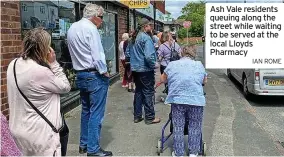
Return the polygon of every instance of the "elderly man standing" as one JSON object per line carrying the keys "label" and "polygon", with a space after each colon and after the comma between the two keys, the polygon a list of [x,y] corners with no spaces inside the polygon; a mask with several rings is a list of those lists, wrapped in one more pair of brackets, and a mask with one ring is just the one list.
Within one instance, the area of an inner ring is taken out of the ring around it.
{"label": "elderly man standing", "polygon": [[67,37],[68,41],[68,46],[69,48],[73,66],[77,73],[76,84],[79,89],[82,103],[81,124],[81,131],[79,153],[83,154],[87,152],[87,156],[112,156],[112,152],[103,150],[100,146],[100,141],[101,127],[104,115],[109,82],[109,73],[108,75],[104,51],[101,41],[100,35],[98,31],[103,21],[103,17],[104,9],[100,6],[93,4],[87,4],[83,11],[83,17],[80,21],[76,22],[69,28]]}
{"label": "elderly man standing", "polygon": [[142,116],[142,110],[144,105],[145,116],[145,124],[153,124],[161,122],[160,118],[156,118],[155,115],[154,105],[155,99],[154,95],[155,91],[154,89],[155,81],[155,73],[154,71],[156,67],[157,58],[153,41],[151,36],[152,27],[150,21],[145,18],[141,18],[140,25],[141,29],[136,38],[133,35],[132,42],[129,43],[126,54],[130,56],[130,62],[132,73],[133,71],[134,82],[136,86],[134,98],[134,123],[138,123],[144,120]]}

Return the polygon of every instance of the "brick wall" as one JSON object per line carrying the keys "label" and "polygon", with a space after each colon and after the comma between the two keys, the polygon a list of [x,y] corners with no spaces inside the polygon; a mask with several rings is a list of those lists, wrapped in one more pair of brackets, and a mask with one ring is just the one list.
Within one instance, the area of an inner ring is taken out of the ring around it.
{"label": "brick wall", "polygon": [[[195,43],[199,43],[202,42],[202,37],[191,37],[189,38],[188,39],[189,43],[193,43],[191,44]],[[185,39],[178,39],[179,42],[186,43],[187,42],[187,38],[183,38]]]}
{"label": "brick wall", "polygon": [[[127,15],[128,9],[126,8],[121,8],[119,9],[118,10],[118,44],[122,41],[122,37],[123,33],[128,33],[127,30],[127,22],[128,18]],[[121,78],[123,77],[124,73],[124,69],[120,61],[119,59],[119,61],[119,70]],[[119,54],[118,53],[118,58],[119,58]]]}
{"label": "brick wall", "polygon": [[7,92],[7,88],[6,84],[7,82],[6,77],[6,73],[8,65],[12,59],[13,60],[16,57],[21,50],[21,34],[20,13],[20,5],[19,1],[1,1],[1,111],[4,115],[8,116],[8,111]]}

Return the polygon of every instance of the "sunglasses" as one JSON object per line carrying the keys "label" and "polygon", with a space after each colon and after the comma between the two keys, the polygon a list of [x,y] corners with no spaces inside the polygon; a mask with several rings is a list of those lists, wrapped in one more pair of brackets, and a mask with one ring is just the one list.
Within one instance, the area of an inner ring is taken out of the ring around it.
{"label": "sunglasses", "polygon": [[103,16],[96,16],[98,17],[102,20],[103,20]]}

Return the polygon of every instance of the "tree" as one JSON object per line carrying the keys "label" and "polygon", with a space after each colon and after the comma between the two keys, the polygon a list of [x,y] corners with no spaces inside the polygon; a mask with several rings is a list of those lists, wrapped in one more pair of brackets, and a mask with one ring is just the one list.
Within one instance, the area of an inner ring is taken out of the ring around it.
{"label": "tree", "polygon": [[198,1],[200,2],[191,2],[187,3],[185,7],[183,7],[181,12],[182,12],[183,15],[189,15],[191,13],[197,13],[201,15],[205,15],[205,3],[202,1]]}
{"label": "tree", "polygon": [[177,18],[178,19],[186,19],[186,15],[182,15]]}
{"label": "tree", "polygon": [[[185,5],[182,9],[182,15],[177,19],[183,19],[187,21],[191,21],[191,26],[189,30],[189,34],[192,36],[202,36],[203,34],[203,29],[205,13],[205,2],[201,1],[197,2],[190,2]],[[180,32],[178,32],[179,36],[182,37],[186,34],[186,29],[180,29]]]}

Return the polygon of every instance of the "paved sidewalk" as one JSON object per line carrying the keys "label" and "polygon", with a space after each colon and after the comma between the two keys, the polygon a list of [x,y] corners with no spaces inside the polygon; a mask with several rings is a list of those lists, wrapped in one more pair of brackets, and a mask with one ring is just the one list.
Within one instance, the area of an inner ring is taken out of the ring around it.
{"label": "paved sidewalk", "polygon": [[[207,105],[204,112],[203,137],[207,144],[207,156],[280,156],[279,149],[269,134],[263,128],[253,114],[253,109],[249,106],[247,101],[243,98],[242,94],[237,91],[232,83],[223,74],[210,70],[208,83],[205,87]],[[162,118],[162,123],[154,125],[147,125],[143,122],[137,124],[133,123],[133,93],[130,93],[121,87],[121,83],[117,82],[109,88],[109,92],[105,117],[102,130],[101,145],[103,149],[112,151],[115,156],[156,156],[157,144],[161,134],[161,129],[168,119],[168,115],[170,111],[170,106],[158,102],[164,87],[162,86],[157,89],[156,98],[156,104],[155,108],[157,116]],[[67,123],[70,129],[70,137],[67,156],[78,156],[79,139],[80,131],[80,119],[81,105],[67,114]],[[172,138],[170,138],[166,145],[170,147],[161,155],[170,157],[172,149]],[[169,127],[166,132],[169,133]]]}
{"label": "paved sidewalk", "polygon": [[[134,156],[141,155],[152,156],[156,155],[157,148],[156,147],[159,139],[161,135],[161,129],[168,119],[168,115],[170,111],[170,106],[164,104],[159,102],[160,96],[166,96],[161,93],[164,88],[162,84],[157,90],[156,95],[156,104],[155,108],[157,116],[162,118],[161,124],[147,125],[143,122],[137,124],[133,123],[133,98],[134,94],[128,92],[121,87],[121,82],[119,81],[109,88],[109,93],[107,101],[107,107],[105,115],[105,119],[103,125],[101,141],[101,145],[103,149],[107,150],[111,150],[115,156]],[[66,115],[66,120],[68,125],[70,129],[70,137],[68,147],[68,151],[67,155],[75,156],[79,156],[78,149],[79,145],[80,127],[80,120],[81,106],[79,106],[73,110]],[[171,137],[167,145],[171,147],[166,150],[162,155],[170,155],[172,146],[172,140]],[[215,126],[210,126],[209,122],[205,122],[204,124],[209,132],[212,132],[211,128]],[[211,134],[204,134],[205,138],[209,138]],[[213,121],[215,119],[210,117],[215,112],[211,112],[209,116]],[[208,90],[207,95],[213,95]],[[217,106],[216,111],[217,116],[218,114],[218,108]],[[210,83],[206,86],[210,88]],[[169,127],[166,132],[169,133]]]}

